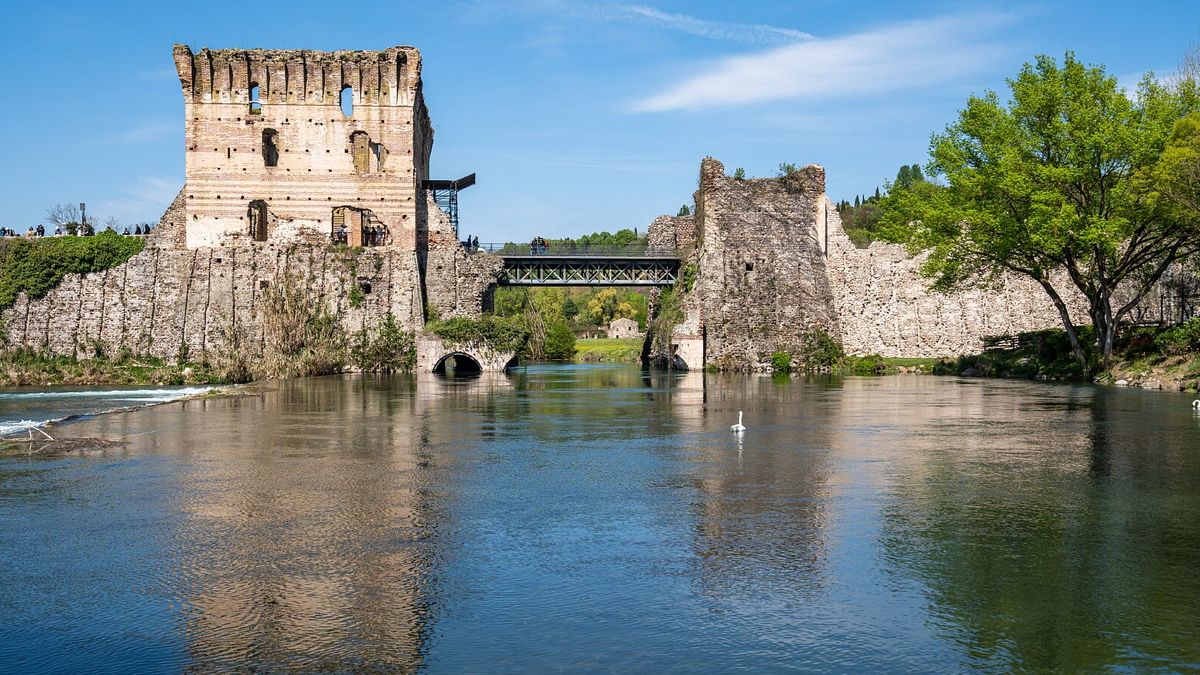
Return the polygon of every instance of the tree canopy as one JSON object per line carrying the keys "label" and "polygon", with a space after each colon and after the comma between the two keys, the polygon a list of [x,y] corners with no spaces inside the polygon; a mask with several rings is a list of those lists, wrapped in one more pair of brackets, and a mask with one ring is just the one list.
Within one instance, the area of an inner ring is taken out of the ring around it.
{"label": "tree canopy", "polygon": [[885,203],[884,236],[907,244],[912,252],[929,251],[924,270],[941,290],[994,281],[1003,272],[1022,274],[1037,280],[1057,308],[1078,360],[1087,360],[1065,298],[1071,287],[1086,299],[1098,356],[1110,357],[1117,326],[1173,262],[1200,250],[1200,231],[1194,218],[1162,191],[1167,175],[1180,176],[1195,136],[1176,123],[1198,107],[1194,80],[1168,88],[1147,75],[1131,98],[1102,67],[1086,66],[1068,52],[1061,67],[1052,57],[1040,56],[1009,81],[1010,99],[1006,105],[995,92],[970,98],[956,121],[931,139],[929,170],[942,184],[919,182],[892,191]]}

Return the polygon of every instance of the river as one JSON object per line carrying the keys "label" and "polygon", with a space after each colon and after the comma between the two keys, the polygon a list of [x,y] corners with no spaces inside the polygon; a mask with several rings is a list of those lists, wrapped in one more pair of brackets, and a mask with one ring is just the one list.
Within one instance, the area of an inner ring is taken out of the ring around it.
{"label": "river", "polygon": [[[175,672],[180,670],[514,672],[870,671],[1200,669],[1200,419],[1184,395],[1137,390],[924,376],[792,378],[650,374],[625,365],[539,366],[476,379],[344,376],[278,382],[261,396],[183,401],[51,427],[56,434],[121,439],[126,446],[84,456],[0,458],[0,669],[23,672]],[[728,432],[741,409],[747,432]]]}

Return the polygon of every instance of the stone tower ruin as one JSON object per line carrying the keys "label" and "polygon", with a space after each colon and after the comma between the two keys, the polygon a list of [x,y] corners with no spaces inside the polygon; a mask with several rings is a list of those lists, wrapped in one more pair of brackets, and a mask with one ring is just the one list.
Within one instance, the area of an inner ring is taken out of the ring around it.
{"label": "stone tower ruin", "polygon": [[383,51],[203,50],[195,54],[186,45],[174,45],[174,57],[186,104],[186,183],[183,196],[186,247],[191,249],[256,242],[327,242],[341,240],[353,247],[371,243],[415,252],[426,209],[422,182],[427,179],[433,134],[422,93],[420,53],[414,47],[398,46]]}

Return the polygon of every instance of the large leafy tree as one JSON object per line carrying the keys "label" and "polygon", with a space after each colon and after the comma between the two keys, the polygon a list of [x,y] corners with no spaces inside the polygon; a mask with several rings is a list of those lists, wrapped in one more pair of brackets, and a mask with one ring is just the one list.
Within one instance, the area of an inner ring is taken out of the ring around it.
{"label": "large leafy tree", "polygon": [[940,290],[993,281],[1004,272],[1026,275],[1037,281],[1057,308],[1078,360],[1087,362],[1078,331],[1068,311],[1067,294],[1072,287],[1086,299],[1098,354],[1105,360],[1111,355],[1117,327],[1173,262],[1200,251],[1200,231],[1194,218],[1186,217],[1159,189],[1160,164],[1177,120],[1197,107],[1194,80],[1167,88],[1147,76],[1131,98],[1103,68],[1086,66],[1068,52],[1061,67],[1052,57],[1040,56],[1008,82],[1012,99],[1005,105],[994,91],[968,100],[957,121],[932,138],[928,171],[944,184],[915,182],[907,189],[894,189],[886,202],[885,236],[930,254],[924,269]]}

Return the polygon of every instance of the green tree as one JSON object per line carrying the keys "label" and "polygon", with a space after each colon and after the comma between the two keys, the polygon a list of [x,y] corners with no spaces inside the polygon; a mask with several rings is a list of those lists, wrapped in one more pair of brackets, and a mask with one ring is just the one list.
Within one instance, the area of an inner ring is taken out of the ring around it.
{"label": "green tree", "polygon": [[744,168],[738,166],[733,175],[734,180],[746,180],[746,173]]}
{"label": "green tree", "polygon": [[569,360],[574,357],[576,349],[576,338],[574,333],[566,322],[561,320],[547,321],[544,351],[545,358],[552,360]]}
{"label": "green tree", "polygon": [[607,288],[597,292],[586,304],[586,311],[588,316],[596,326],[605,326],[616,318],[630,318],[635,316],[636,310],[633,304],[627,299],[620,297],[615,289]]}
{"label": "green tree", "polygon": [[1196,107],[1195,84],[1168,91],[1148,77],[1141,82],[1136,99],[1129,99],[1102,67],[1087,67],[1068,52],[1061,68],[1052,57],[1040,56],[1008,82],[1012,100],[1003,105],[995,92],[969,99],[958,120],[931,140],[931,169],[945,179],[945,188],[921,182],[888,198],[884,234],[914,250],[931,252],[923,270],[934,279],[934,287],[945,290],[995,279],[1003,271],[1028,276],[1041,285],[1058,311],[1077,360],[1086,365],[1087,358],[1063,294],[1071,285],[1086,298],[1098,355],[1106,361],[1111,355],[1118,323],[1141,300],[1172,262],[1195,252],[1200,244],[1200,229],[1174,214],[1151,181],[1176,120]]}
{"label": "green tree", "polygon": [[780,177],[784,177],[789,176],[799,171],[799,167],[795,163],[783,162],[778,165],[777,174]]}
{"label": "green tree", "polygon": [[1170,139],[1155,173],[1153,182],[1160,188],[1169,205],[1174,211],[1175,217],[1184,222],[1193,221],[1200,217],[1200,113],[1193,113],[1176,121]]}
{"label": "green tree", "polygon": [[691,211],[689,206],[685,204],[681,206],[676,216],[685,216],[690,215]]}

